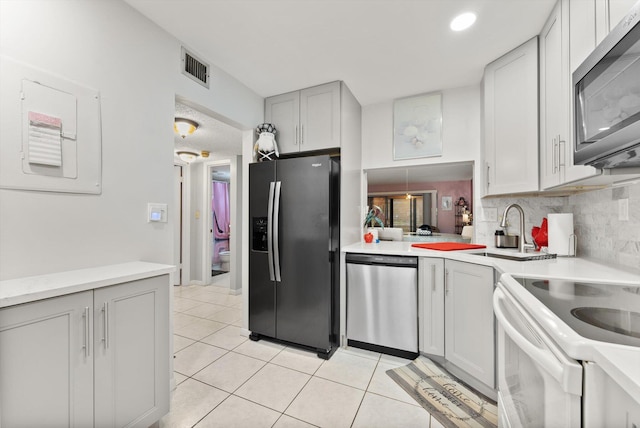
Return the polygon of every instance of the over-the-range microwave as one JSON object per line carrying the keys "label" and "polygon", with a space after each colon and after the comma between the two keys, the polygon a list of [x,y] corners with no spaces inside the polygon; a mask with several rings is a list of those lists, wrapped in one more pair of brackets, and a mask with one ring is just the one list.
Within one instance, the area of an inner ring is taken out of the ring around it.
{"label": "over-the-range microwave", "polygon": [[640,1],[638,1],[627,16],[614,28],[578,68],[573,74],[574,106],[574,128],[575,134],[574,165],[591,165],[597,168],[613,168],[640,167]]}

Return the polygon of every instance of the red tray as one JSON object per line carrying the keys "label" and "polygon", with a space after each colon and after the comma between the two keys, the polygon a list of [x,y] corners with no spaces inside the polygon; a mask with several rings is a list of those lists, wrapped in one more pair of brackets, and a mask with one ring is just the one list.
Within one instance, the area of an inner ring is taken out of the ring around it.
{"label": "red tray", "polygon": [[445,251],[462,250],[477,249],[486,248],[486,245],[476,244],[472,244],[456,242],[436,242],[434,243],[416,243],[412,244],[412,247],[434,250]]}

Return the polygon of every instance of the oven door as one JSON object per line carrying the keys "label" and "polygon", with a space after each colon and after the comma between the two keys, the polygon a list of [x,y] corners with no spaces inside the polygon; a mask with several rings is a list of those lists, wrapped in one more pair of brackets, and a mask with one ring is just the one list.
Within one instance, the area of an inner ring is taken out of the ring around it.
{"label": "oven door", "polygon": [[567,357],[544,333],[541,329],[503,287],[499,282],[498,287],[494,293],[494,310],[498,326],[498,350],[497,354],[499,417],[501,427],[581,427],[581,417],[582,367],[578,362]]}

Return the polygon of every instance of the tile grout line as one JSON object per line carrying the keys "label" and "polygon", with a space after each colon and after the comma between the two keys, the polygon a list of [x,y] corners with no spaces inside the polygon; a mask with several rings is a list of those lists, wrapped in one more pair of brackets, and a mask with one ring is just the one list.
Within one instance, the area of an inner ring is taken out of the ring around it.
{"label": "tile grout line", "polygon": [[[383,398],[403,403],[402,401],[369,391],[375,373],[381,362],[381,354],[374,359],[365,356],[353,355],[363,358],[375,360],[376,364],[372,372],[366,387],[362,389],[337,381],[319,376],[318,372],[325,363],[325,360],[311,373],[288,367],[274,362],[277,356],[282,354],[287,348],[299,349],[295,347],[285,346],[266,361],[251,355],[247,355],[236,351],[244,342],[235,346],[231,349],[227,349],[202,341],[207,338],[228,327],[234,325],[230,323],[218,321],[174,310],[174,312],[200,319],[218,322],[225,325],[221,328],[202,338],[198,339],[194,339],[184,336],[178,335],[194,342],[176,352],[176,353],[185,349],[197,342],[218,348],[226,352],[220,356],[206,366],[199,370],[191,376],[182,375],[187,379],[191,379],[228,394],[226,398],[212,409],[193,425],[194,427],[232,396],[270,410],[280,414],[272,426],[274,426],[285,416],[315,426],[316,425],[299,418],[286,414],[286,412],[304,389],[307,387],[313,378],[320,379],[340,385],[362,391],[363,395],[357,409],[350,426],[353,426],[360,410],[367,392]],[[236,394],[239,389],[253,378],[269,364],[279,367],[297,372],[309,376],[309,378],[287,406],[282,412]],[[230,393],[206,382],[198,380],[192,377],[230,353],[243,356],[257,361],[264,362],[264,365]],[[182,297],[203,304],[209,304],[221,306],[232,309],[242,309],[210,302],[203,302],[199,300],[186,297]],[[188,311],[196,307],[187,309]]]}
{"label": "tile grout line", "polygon": [[380,360],[382,355],[381,353],[376,361],[376,364],[373,370],[370,378],[366,388],[365,388],[364,392],[352,421],[351,422],[350,427],[352,428],[359,413],[363,402],[365,398],[372,380],[374,375],[377,368],[380,363]]}

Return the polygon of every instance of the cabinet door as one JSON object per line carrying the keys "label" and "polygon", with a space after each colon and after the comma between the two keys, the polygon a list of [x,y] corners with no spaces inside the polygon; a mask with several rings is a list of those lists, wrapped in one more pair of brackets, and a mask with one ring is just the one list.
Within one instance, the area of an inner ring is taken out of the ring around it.
{"label": "cabinet door", "polygon": [[559,1],[555,7],[540,35],[540,154],[541,158],[540,169],[540,187],[544,189],[559,185],[563,180],[566,159],[564,155],[567,142],[567,124],[569,120],[567,113],[567,104],[569,93],[567,86],[568,78],[564,64],[566,52],[563,28],[563,18],[566,18]]}
{"label": "cabinet door", "polygon": [[280,153],[290,153],[297,152],[301,149],[299,143],[300,135],[299,120],[300,92],[296,91],[271,97],[265,99],[265,122],[274,124],[276,128],[276,141]]}
{"label": "cabinet door", "polygon": [[127,426],[147,427],[158,420],[169,411],[169,354],[169,310],[168,306],[169,276],[163,275],[95,290],[94,298],[95,314],[95,416],[96,426],[122,427]]}
{"label": "cabinet door", "polygon": [[571,74],[595,48],[598,28],[601,25],[597,23],[599,11],[604,10],[603,3],[607,0],[559,0],[545,25],[540,36],[540,189],[549,189],[596,175],[598,170],[590,166],[573,165],[573,130],[571,125],[573,120],[573,94]]}
{"label": "cabinet door", "polygon": [[93,426],[93,350],[91,346],[91,328],[92,292],[88,291],[0,309],[0,427],[88,427]]}
{"label": "cabinet door", "polygon": [[495,383],[495,327],[492,302],[492,298],[494,287],[494,277],[493,268],[485,266],[446,260],[445,269],[445,358],[452,363],[488,386],[494,389]]}
{"label": "cabinet door", "polygon": [[538,191],[538,42],[537,37],[527,42],[485,67],[484,84],[484,106],[486,178],[486,195],[492,195]]}
{"label": "cabinet door", "polygon": [[617,26],[622,20],[630,11],[636,2],[638,0],[607,0],[608,12],[608,21],[609,27],[607,33]]}
{"label": "cabinet door", "polygon": [[444,342],[445,344],[444,331],[445,322],[444,315],[444,260],[433,258],[420,258],[419,263],[419,276],[420,280],[419,289],[419,351],[429,354],[444,357]]}
{"label": "cabinet door", "polygon": [[340,82],[333,82],[331,83],[322,85],[302,90],[300,93],[300,124],[301,130],[300,151],[308,151],[340,147]]}
{"label": "cabinet door", "polygon": [[595,48],[597,44],[597,32],[603,24],[596,21],[596,12],[601,7],[603,14],[605,0],[564,0],[568,2],[569,9],[570,68],[569,73],[573,73],[577,68]]}

